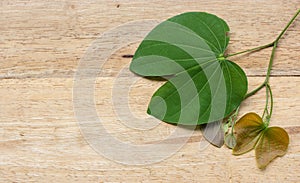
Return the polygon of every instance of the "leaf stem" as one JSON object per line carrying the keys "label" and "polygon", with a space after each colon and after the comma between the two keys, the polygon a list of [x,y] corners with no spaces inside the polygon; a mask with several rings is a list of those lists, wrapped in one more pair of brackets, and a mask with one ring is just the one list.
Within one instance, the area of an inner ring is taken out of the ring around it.
{"label": "leaf stem", "polygon": [[[264,111],[262,117],[265,121],[266,115],[269,116],[268,108],[269,102],[269,91],[267,86],[266,89],[266,99]],[[266,121],[268,121],[267,119]]]}
{"label": "leaf stem", "polygon": [[272,67],[275,54],[275,53],[277,46],[277,42],[275,42],[273,46],[272,52],[271,54],[269,63],[266,76],[265,79],[265,81],[258,87],[252,91],[248,93],[245,97],[245,99],[255,94],[267,85],[269,84],[269,80],[271,72]]}
{"label": "leaf stem", "polygon": [[269,94],[270,98],[270,105],[271,103],[270,107],[269,116],[271,118],[273,110],[273,94],[271,88],[269,84],[268,83],[266,87],[268,88],[268,89],[270,96]]}
{"label": "leaf stem", "polygon": [[288,23],[286,26],[279,35],[274,42],[278,42],[284,34],[288,28],[289,28],[292,23],[296,18],[299,14],[300,13],[300,9],[299,8],[297,12]]}
{"label": "leaf stem", "polygon": [[275,53],[277,46],[277,41],[276,41],[273,46],[273,47],[269,63],[266,76],[265,81],[264,83],[267,84],[269,84],[269,80],[271,72],[272,67],[275,54]]}
{"label": "leaf stem", "polygon": [[268,48],[274,45],[276,41],[277,42],[278,42],[290,26],[299,14],[300,12],[300,8],[297,12],[292,18],[281,32],[274,41],[268,44],[261,46],[249,49],[235,53],[226,55],[225,58],[227,58],[238,55],[249,52],[253,52],[258,51],[263,49]]}
{"label": "leaf stem", "polygon": [[261,46],[249,49],[239,52],[231,54],[226,55],[225,58],[227,58],[238,55],[249,52],[259,51],[260,50],[273,46],[274,42]]}
{"label": "leaf stem", "polygon": [[232,122],[231,125],[231,133],[233,136],[234,132],[233,134],[234,130],[233,132],[234,128],[233,127],[235,126],[237,119],[238,114],[239,112],[240,106],[238,107],[237,108],[232,117],[233,118],[231,122]]}
{"label": "leaf stem", "polygon": [[[248,93],[245,97],[245,99],[255,94],[267,85],[269,85],[269,80],[273,63],[274,58],[276,49],[279,41],[290,26],[292,23],[296,18],[299,14],[300,12],[300,8],[295,15],[293,17],[288,23],[286,26],[275,40],[275,41],[266,45],[260,47],[257,47],[257,49],[258,51],[258,48],[263,49],[267,47],[265,46],[270,46],[272,45],[273,47],[269,63],[265,80],[262,84],[252,91]],[[247,50],[243,52],[244,53],[247,51]],[[238,55],[236,54],[231,54],[234,55]],[[242,52],[238,52],[241,53],[243,53]]]}
{"label": "leaf stem", "polygon": [[251,96],[252,96],[262,89],[263,88],[265,87],[265,82],[263,82],[260,86],[255,89],[247,94],[244,99],[246,99]]}
{"label": "leaf stem", "polygon": [[[265,126],[268,127],[269,125],[273,110],[273,94],[271,88],[269,84],[266,84],[266,102],[264,111],[262,117],[264,120]],[[270,111],[269,108],[269,103],[270,105]],[[269,101],[270,98],[270,103]]]}

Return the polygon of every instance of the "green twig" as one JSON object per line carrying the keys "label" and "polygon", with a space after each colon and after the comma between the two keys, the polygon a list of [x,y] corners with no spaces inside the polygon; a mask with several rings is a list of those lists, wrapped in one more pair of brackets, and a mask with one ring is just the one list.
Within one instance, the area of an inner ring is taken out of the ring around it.
{"label": "green twig", "polygon": [[292,18],[281,32],[274,41],[268,44],[261,46],[250,49],[249,49],[235,53],[226,55],[225,58],[227,58],[238,55],[249,52],[259,51],[260,50],[271,47],[272,46],[276,43],[278,43],[278,42],[290,26],[299,14],[300,12],[300,8],[297,12]]}
{"label": "green twig", "polygon": [[[300,8],[297,12],[289,22],[283,30],[275,40],[275,41],[266,45],[273,45],[273,47],[270,60],[269,63],[265,80],[261,85],[252,91],[248,93],[245,97],[245,99],[253,95],[259,91],[263,88],[268,84],[269,84],[269,80],[273,63],[274,58],[276,49],[279,41],[282,37],[286,31],[299,14],[300,12]],[[265,47],[263,46],[260,48],[262,49]],[[231,55],[235,55],[237,54],[233,54]]]}
{"label": "green twig", "polygon": [[261,46],[250,49],[235,53],[226,55],[225,58],[227,58],[238,55],[249,52],[259,51],[260,50],[273,46],[274,43],[273,42],[262,46]]}
{"label": "green twig", "polygon": [[269,102],[269,91],[267,86],[266,88],[266,99],[264,111],[262,117],[264,119],[267,117],[265,116],[269,116],[268,108]]}
{"label": "green twig", "polygon": [[251,96],[255,94],[263,88],[265,87],[265,82],[263,82],[260,86],[248,93],[245,97],[245,99],[246,99]]}
{"label": "green twig", "polygon": [[234,128],[233,128],[236,122],[240,107],[241,106],[237,107],[236,111],[234,113],[231,117],[232,117],[231,126],[231,134],[233,134],[233,132]]}
{"label": "green twig", "polygon": [[296,18],[299,14],[300,13],[300,9],[298,9],[297,13],[296,13],[286,26],[280,34],[276,39],[274,42],[278,42],[284,34],[288,28],[289,28],[292,23]]}
{"label": "green twig", "polygon": [[266,86],[269,92],[270,100],[270,104],[269,117],[271,117],[273,112],[273,94],[271,88],[269,84],[266,85],[268,86]]}

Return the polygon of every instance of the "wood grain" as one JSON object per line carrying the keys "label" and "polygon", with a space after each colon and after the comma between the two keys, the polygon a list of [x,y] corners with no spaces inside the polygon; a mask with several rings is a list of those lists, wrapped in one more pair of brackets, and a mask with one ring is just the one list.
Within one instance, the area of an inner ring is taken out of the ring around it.
{"label": "wood grain", "polygon": [[[188,0],[180,2],[174,0],[160,1],[156,0],[120,1],[95,0],[87,1],[71,0],[67,1],[17,0],[1,0],[0,5],[0,106],[0,182],[300,182],[300,164],[300,112],[299,108],[300,70],[300,18],[297,19],[280,42],[274,65],[271,81],[274,95],[274,114],[271,124],[284,127],[290,134],[291,141],[287,155],[277,159],[264,171],[257,169],[253,152],[240,156],[232,156],[231,151],[224,147],[220,149],[210,146],[200,149],[204,143],[200,132],[196,131],[183,148],[170,157],[155,164],[138,166],[119,164],[100,155],[85,141],[74,114],[73,88],[74,78],[79,62],[92,42],[104,32],[127,22],[148,19],[162,20],[186,11],[205,11],[216,14],[227,21],[231,29],[231,38],[228,52],[231,53],[271,42],[279,33],[300,6],[299,0],[245,1],[204,1]],[[122,56],[134,54],[139,41],[116,51],[105,63],[95,81],[95,107],[109,133],[122,141],[135,144],[153,144],[169,136],[176,127],[163,123],[150,130],[143,131],[130,128],[117,117],[124,112],[127,104],[120,104],[117,111],[113,99],[115,90],[124,89],[130,84],[130,89],[123,94],[128,100],[131,114],[140,119],[148,118],[145,111],[151,96],[156,89],[163,84],[163,81],[153,81],[141,78],[132,84],[128,66],[130,59]],[[249,78],[249,91],[263,81],[271,49],[267,49],[260,52],[231,58],[244,68]],[[261,113],[264,106],[264,90],[243,102],[240,115],[250,111]],[[117,87],[116,82],[119,77],[125,82]],[[121,69],[127,70],[128,74],[119,75]],[[171,139],[168,143],[176,143],[181,139]],[[129,33],[134,35],[136,30]]]}

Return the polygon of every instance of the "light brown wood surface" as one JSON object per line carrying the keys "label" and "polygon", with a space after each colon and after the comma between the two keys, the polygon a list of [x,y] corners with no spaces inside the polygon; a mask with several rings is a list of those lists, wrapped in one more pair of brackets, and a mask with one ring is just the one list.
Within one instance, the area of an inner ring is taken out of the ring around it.
{"label": "light brown wood surface", "polygon": [[[254,152],[239,156],[232,156],[230,150],[224,147],[219,149],[211,146],[201,150],[199,144],[203,142],[200,131],[196,131],[187,143],[171,157],[157,163],[148,165],[124,165],[105,158],[96,152],[84,139],[74,113],[73,92],[74,75],[79,62],[92,42],[105,32],[127,22],[148,19],[163,20],[174,15],[188,11],[206,11],[217,15],[226,20],[231,29],[231,38],[228,52],[232,53],[271,42],[277,36],[300,6],[300,0],[280,0],[262,1],[258,0],[234,1],[210,1],[140,0],[136,1],[122,0],[107,1],[101,0],[82,1],[76,0],[65,1],[19,0],[1,0],[0,5],[0,155],[0,182],[203,182],[300,182],[300,112],[299,108],[300,70],[300,17],[296,20],[280,42],[274,63],[271,80],[274,96],[274,113],[271,124],[284,127],[290,133],[290,144],[288,152],[284,157],[278,158],[263,172],[256,167]],[[116,115],[111,101],[113,84],[121,69],[127,69],[131,59],[121,56],[133,53],[140,42],[136,42],[116,51],[105,64],[101,74],[97,77],[95,85],[95,97],[97,113],[104,118],[106,128],[111,134],[122,141],[136,144],[153,143],[166,137],[176,127],[163,123],[148,132],[132,129],[120,123]],[[263,81],[271,49],[267,49],[263,51],[231,58],[244,69],[249,78],[249,90],[253,89]],[[132,86],[129,93],[129,102],[132,113],[141,118],[146,118],[146,108],[152,94],[163,82],[141,79]],[[240,115],[251,110],[261,114],[264,106],[264,90],[243,102]],[[125,82],[120,88],[127,87]],[[172,143],[179,139],[173,139]]]}

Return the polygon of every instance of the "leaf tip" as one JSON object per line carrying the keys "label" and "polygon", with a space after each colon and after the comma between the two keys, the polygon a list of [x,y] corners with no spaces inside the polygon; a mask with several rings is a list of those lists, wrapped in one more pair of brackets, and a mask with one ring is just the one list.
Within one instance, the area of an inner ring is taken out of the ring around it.
{"label": "leaf tip", "polygon": [[151,111],[149,107],[147,110],[147,114],[151,115]]}

